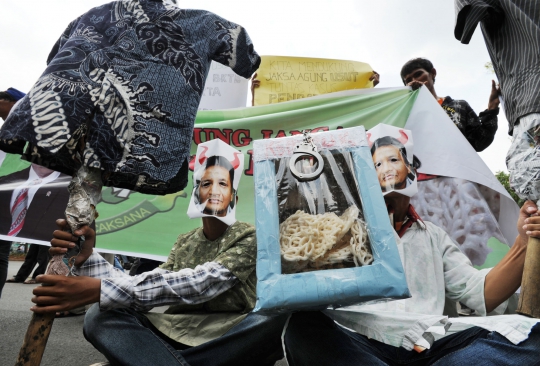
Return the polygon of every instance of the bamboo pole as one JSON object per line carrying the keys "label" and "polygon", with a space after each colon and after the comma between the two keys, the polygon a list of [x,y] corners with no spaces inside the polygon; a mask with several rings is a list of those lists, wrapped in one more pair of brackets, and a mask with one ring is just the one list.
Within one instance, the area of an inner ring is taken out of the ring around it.
{"label": "bamboo pole", "polygon": [[28,328],[17,360],[15,366],[30,365],[40,365],[43,354],[45,349],[55,316],[55,313],[39,314],[34,313]]}
{"label": "bamboo pole", "polygon": [[[100,170],[83,166],[77,172],[73,178],[68,188],[70,194],[68,204],[66,210],[66,219],[73,232],[84,225],[90,225],[98,215],[95,209],[101,195],[102,182]],[[42,358],[55,317],[55,313],[45,314],[40,315],[34,313],[28,328],[15,366],[39,366]],[[67,276],[69,273],[69,268],[63,263],[63,255],[54,255],[50,261],[46,271],[46,275],[62,275]],[[84,239],[82,237],[79,241],[82,249]]]}
{"label": "bamboo pole", "polygon": [[522,279],[521,290],[519,298],[517,313],[531,317],[540,318],[540,239],[530,237],[528,241],[527,249]]}

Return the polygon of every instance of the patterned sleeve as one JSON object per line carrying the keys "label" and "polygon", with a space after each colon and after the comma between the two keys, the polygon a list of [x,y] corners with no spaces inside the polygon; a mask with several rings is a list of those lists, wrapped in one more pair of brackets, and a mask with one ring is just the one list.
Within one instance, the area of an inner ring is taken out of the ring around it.
{"label": "patterned sleeve", "polygon": [[178,304],[196,304],[208,301],[233,287],[236,283],[236,277],[226,268],[220,264],[213,262],[209,262],[198,266],[193,269],[188,268],[175,272],[168,271],[158,268],[140,275],[102,279],[101,283],[100,310],[129,307],[139,311],[146,311],[155,306]]}
{"label": "patterned sleeve", "polygon": [[255,271],[257,251],[257,245],[256,236],[254,231],[250,231],[245,237],[238,241],[235,246],[224,252],[215,259],[216,262],[222,265],[230,271],[236,277],[242,282],[246,282],[249,276]]}
{"label": "patterned sleeve", "polygon": [[214,26],[217,34],[213,39],[211,45],[212,59],[222,64],[230,67],[237,74],[245,78],[249,78],[258,68],[261,61],[260,57],[254,49],[252,41],[244,28],[236,24],[216,16],[217,18],[214,22]]}
{"label": "patterned sleeve", "polygon": [[193,269],[183,269],[176,272],[165,270],[161,268],[135,276],[131,276],[115,268],[95,251],[85,262],[82,266],[74,270],[74,275],[101,278],[100,308],[104,310],[130,307],[144,312],[155,306],[174,304],[195,304],[205,302],[232,288],[236,283],[236,277],[226,268],[221,264],[210,262],[197,266]]}
{"label": "patterned sleeve", "polygon": [[498,0],[455,0],[455,12],[456,16],[454,34],[456,39],[460,41],[464,44],[468,44],[479,22],[483,21],[490,24],[500,24],[504,18],[504,14]]}
{"label": "patterned sleeve", "polygon": [[50,52],[50,53],[47,60],[47,66],[52,60],[58,53],[65,44],[69,38],[73,29],[78,22],[81,17],[78,17],[78,18],[74,20],[69,24],[55,44]]}
{"label": "patterned sleeve", "polygon": [[491,110],[486,110],[480,113],[479,117],[466,101],[460,101],[465,110],[466,121],[463,122],[464,128],[463,133],[474,149],[478,152],[482,151],[488,147],[493,142],[498,126],[498,117],[499,109]]}
{"label": "patterned sleeve", "polygon": [[96,252],[94,251],[91,255],[80,267],[73,270],[73,273],[78,276],[85,276],[97,278],[124,277],[129,277],[129,275],[124,272],[117,269]]}

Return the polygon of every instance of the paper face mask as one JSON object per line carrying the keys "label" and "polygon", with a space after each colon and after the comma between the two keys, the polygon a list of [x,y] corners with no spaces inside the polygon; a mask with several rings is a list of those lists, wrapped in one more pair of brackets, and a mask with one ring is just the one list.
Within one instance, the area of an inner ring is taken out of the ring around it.
{"label": "paper face mask", "polygon": [[199,144],[196,156],[193,176],[194,186],[187,214],[191,218],[207,217],[211,216],[219,219],[228,225],[232,225],[236,220],[235,216],[236,204],[236,195],[238,186],[244,165],[244,157],[242,153],[220,140],[221,139],[216,139],[211,141]]}
{"label": "paper face mask", "polygon": [[417,176],[413,167],[413,143],[411,131],[384,124],[380,124],[370,129],[367,134],[371,150],[372,157],[379,182],[384,195],[394,191],[407,196],[411,197],[417,193]]}

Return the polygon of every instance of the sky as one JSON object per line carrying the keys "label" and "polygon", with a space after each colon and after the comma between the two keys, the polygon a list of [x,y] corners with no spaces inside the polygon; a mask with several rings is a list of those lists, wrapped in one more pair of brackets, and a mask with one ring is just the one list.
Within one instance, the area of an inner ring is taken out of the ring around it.
{"label": "sky", "polygon": [[[426,57],[432,61],[437,71],[435,88],[438,95],[467,100],[477,113],[486,109],[492,80],[497,78],[483,67],[490,60],[479,28],[468,45],[463,45],[453,37],[455,14],[453,0],[309,0],[274,0],[270,1],[238,0],[178,0],[179,7],[211,11],[246,28],[259,54],[352,60],[369,63],[381,76],[379,87],[403,86],[399,74],[402,65],[411,58]],[[43,71],[50,50],[69,22],[93,7],[109,2],[105,0],[0,0],[0,91],[12,86],[22,91],[28,91]],[[507,121],[502,110],[499,116],[499,126],[494,143],[479,155],[493,172],[506,171],[505,156],[510,144],[510,138],[507,133]]]}

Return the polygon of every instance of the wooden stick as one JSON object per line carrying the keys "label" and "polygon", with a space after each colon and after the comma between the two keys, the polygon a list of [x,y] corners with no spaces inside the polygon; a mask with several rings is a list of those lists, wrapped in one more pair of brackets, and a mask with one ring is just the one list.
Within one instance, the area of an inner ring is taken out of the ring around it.
{"label": "wooden stick", "polygon": [[40,365],[41,361],[53,323],[55,317],[55,313],[39,314],[34,313],[25,336],[24,341],[22,346],[15,366],[20,366],[25,365],[36,366]]}
{"label": "wooden stick", "polygon": [[523,273],[521,288],[518,305],[517,313],[531,317],[540,318],[540,239],[530,237],[528,241],[527,249]]}

